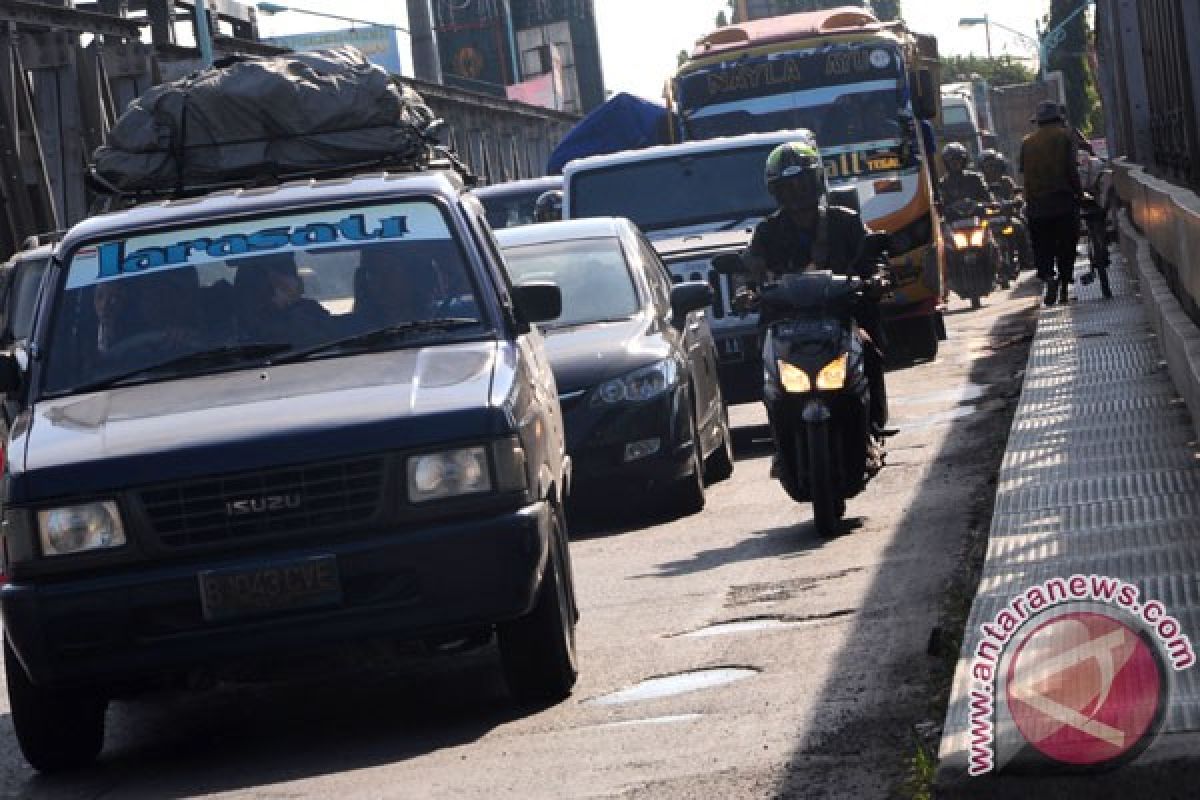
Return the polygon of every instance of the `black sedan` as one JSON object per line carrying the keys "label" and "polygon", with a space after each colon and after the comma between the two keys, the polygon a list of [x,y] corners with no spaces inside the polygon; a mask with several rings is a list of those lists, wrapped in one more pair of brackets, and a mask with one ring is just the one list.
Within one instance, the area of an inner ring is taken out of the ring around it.
{"label": "black sedan", "polygon": [[637,227],[627,219],[597,218],[518,227],[497,231],[514,284],[550,280],[562,289],[562,315],[542,326],[565,420],[567,447],[575,466],[575,489],[583,492],[612,491],[614,483],[652,490],[674,510],[688,514],[703,508],[705,483],[726,478],[733,470],[732,444],[726,409],[718,381],[716,349],[704,311],[712,302],[712,288],[705,282],[673,283],[670,273]]}

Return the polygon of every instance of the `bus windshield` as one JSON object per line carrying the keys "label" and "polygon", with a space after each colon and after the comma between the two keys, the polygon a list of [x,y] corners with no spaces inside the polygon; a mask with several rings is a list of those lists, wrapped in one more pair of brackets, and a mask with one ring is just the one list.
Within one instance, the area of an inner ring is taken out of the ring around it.
{"label": "bus windshield", "polygon": [[796,51],[742,59],[687,72],[676,80],[676,95],[686,136],[693,139],[793,128],[813,129],[822,148],[870,142],[895,141],[908,135],[907,89],[900,55],[893,46],[875,43],[825,47],[818,50]]}

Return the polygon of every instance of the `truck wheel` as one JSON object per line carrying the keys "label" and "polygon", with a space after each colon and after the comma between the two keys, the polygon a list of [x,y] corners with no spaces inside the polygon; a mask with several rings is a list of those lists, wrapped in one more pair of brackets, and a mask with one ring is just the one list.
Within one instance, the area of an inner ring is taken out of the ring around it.
{"label": "truck wheel", "polygon": [[705,467],[705,482],[711,484],[728,479],[734,471],[734,455],[727,407],[721,399],[720,419],[721,431],[721,439],[717,447],[708,458]]}
{"label": "truck wheel", "polygon": [[575,628],[575,614],[570,599],[569,577],[562,550],[568,546],[560,516],[554,508],[548,559],[538,598],[532,611],[524,617],[497,626],[497,638],[504,675],[511,694],[519,703],[539,706],[557,703],[568,696],[577,679]]}
{"label": "truck wheel", "polygon": [[815,524],[820,536],[831,537],[840,531],[840,521],[845,512],[845,502],[836,489],[830,447],[829,426],[824,423],[806,424],[808,466],[808,479],[813,508]]}
{"label": "truck wheel", "polygon": [[92,763],[102,749],[107,700],[100,695],[79,691],[52,690],[33,685],[5,636],[3,647],[5,670],[12,720],[19,746],[27,761],[40,772],[51,773],[80,768]]}

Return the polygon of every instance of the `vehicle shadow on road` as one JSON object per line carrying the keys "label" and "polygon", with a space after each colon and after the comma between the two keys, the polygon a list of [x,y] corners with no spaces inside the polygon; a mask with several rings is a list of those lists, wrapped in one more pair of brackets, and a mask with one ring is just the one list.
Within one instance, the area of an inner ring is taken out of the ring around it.
{"label": "vehicle shadow on road", "polygon": [[[941,726],[945,700],[930,697],[937,676],[953,669],[958,650],[954,642],[937,658],[926,653],[931,633],[941,620],[947,594],[975,591],[971,575],[962,565],[979,558],[979,548],[986,545],[996,481],[1013,413],[1037,312],[1024,298],[1017,310],[985,316],[987,309],[957,318],[950,331],[951,341],[983,340],[982,346],[969,345],[970,360],[964,382],[989,388],[977,401],[981,412],[937,421],[944,433],[931,456],[882,556],[845,643],[832,660],[827,681],[817,693],[812,716],[798,733],[788,770],[770,796],[863,796],[866,784],[872,785],[871,796],[899,796],[919,737],[915,727],[921,722]],[[873,485],[851,503],[870,517]],[[1036,295],[1040,284],[1029,279],[1014,295]],[[846,541],[867,533],[845,533],[838,541]],[[936,760],[937,740],[926,741]],[[875,765],[864,775],[861,766]],[[954,360],[967,354],[954,351]],[[846,687],[858,687],[850,696]]]}
{"label": "vehicle shadow on road", "polygon": [[[536,712],[512,704],[499,675],[496,650],[490,645],[469,653],[425,659],[400,659],[388,669],[371,664],[270,683],[221,687],[203,692],[159,694],[126,702],[117,702],[109,709],[107,747],[95,767],[64,776],[31,776],[16,792],[23,798],[121,797],[180,798],[302,781],[395,763],[474,742],[495,728]],[[6,748],[17,749],[9,715],[1,716],[0,731]],[[22,763],[15,751],[8,763]]]}
{"label": "vehicle shadow on road", "polygon": [[696,552],[686,559],[658,564],[653,572],[631,576],[637,579],[676,577],[694,574],[720,568],[735,563],[768,559],[789,560],[803,557],[810,551],[821,548],[827,540],[820,535],[810,520],[793,525],[777,527],[760,531],[748,537],[740,539],[729,546]]}

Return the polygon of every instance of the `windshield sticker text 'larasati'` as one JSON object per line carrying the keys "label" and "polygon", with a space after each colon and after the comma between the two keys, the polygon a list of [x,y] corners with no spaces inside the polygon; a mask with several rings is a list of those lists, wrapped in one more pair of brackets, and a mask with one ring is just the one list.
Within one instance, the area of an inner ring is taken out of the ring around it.
{"label": "windshield sticker text 'larasati'", "polygon": [[217,237],[187,238],[168,245],[142,248],[126,255],[126,243],[122,241],[103,243],[97,248],[98,280],[168,266],[184,266],[197,257],[205,259],[220,259],[266,253],[287,248],[300,248],[320,245],[402,239],[410,233],[407,216],[401,215],[380,218],[370,226],[364,213],[349,214],[337,223],[315,222],[297,226],[278,225],[246,233],[232,233]]}

